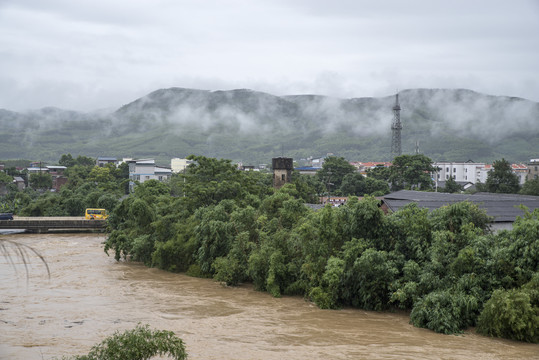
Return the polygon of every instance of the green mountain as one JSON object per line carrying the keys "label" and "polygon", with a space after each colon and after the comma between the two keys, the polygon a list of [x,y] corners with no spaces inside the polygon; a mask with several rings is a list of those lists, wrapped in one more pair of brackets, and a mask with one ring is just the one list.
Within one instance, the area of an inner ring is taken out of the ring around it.
{"label": "green mountain", "polygon": [[[246,164],[270,163],[272,157],[285,155],[298,160],[311,156],[318,157],[330,153],[357,161],[390,161],[392,110],[396,97],[342,99],[313,95],[278,96],[250,90],[210,91],[179,88],[158,90],[108,113],[85,113],[48,108],[22,113],[0,109],[0,159],[21,159],[57,161],[64,152],[73,155],[154,158],[166,165],[171,158],[197,154],[240,161]],[[417,142],[420,152],[438,161],[492,161],[503,157],[512,162],[522,162],[539,156],[539,103],[517,98],[484,95],[470,90],[426,89],[413,89],[400,91],[403,153],[414,153]]]}

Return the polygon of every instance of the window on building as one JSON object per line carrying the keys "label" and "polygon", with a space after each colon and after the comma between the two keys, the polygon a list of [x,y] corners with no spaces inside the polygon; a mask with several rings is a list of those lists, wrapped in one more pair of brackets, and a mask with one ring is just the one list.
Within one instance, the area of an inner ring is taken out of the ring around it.
{"label": "window on building", "polygon": [[283,173],[281,177],[283,182],[284,181],[286,180],[286,175],[284,174]]}
{"label": "window on building", "polygon": [[449,168],[447,166],[446,168],[446,172],[449,172]]}
{"label": "window on building", "polygon": [[456,175],[453,175],[453,179],[456,179]]}
{"label": "window on building", "polygon": [[150,178],[150,176],[145,176],[145,180],[149,180]]}
{"label": "window on building", "polygon": [[453,172],[456,172],[456,168],[453,168]]}
{"label": "window on building", "polygon": [[449,179],[449,175],[446,174],[446,180]]}
{"label": "window on building", "polygon": [[161,181],[163,180],[163,176],[158,176],[158,180]]}

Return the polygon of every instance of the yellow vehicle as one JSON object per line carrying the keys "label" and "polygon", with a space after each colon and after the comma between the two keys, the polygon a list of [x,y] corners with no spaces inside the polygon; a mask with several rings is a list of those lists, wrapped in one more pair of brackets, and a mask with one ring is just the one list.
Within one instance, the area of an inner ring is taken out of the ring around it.
{"label": "yellow vehicle", "polygon": [[101,209],[89,208],[85,210],[85,219],[92,220],[102,220],[107,219],[109,215],[107,214],[105,209]]}

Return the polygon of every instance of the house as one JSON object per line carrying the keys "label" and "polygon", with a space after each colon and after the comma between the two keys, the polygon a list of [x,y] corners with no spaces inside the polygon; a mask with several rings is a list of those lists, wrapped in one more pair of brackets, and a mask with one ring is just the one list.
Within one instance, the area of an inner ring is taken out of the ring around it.
{"label": "house", "polygon": [[[473,182],[465,181],[454,181],[463,188],[462,189],[462,190],[475,189],[475,184],[471,183]],[[446,182],[445,180],[443,181],[437,181],[436,184],[436,189],[443,188],[447,187],[446,186]]]}
{"label": "house", "polygon": [[527,167],[528,169],[526,179],[529,180],[533,180],[539,178],[539,159],[532,159],[527,163]]}
{"label": "house", "polygon": [[14,183],[17,187],[18,189],[22,191],[23,190],[26,188],[25,182],[23,178],[18,176],[15,176],[14,179]]}
{"label": "house", "polygon": [[367,170],[371,169],[380,168],[387,168],[392,166],[392,162],[350,162],[350,164],[354,166],[357,170],[359,172],[364,175],[366,175]]}
{"label": "house", "polygon": [[527,165],[523,164],[511,164],[512,172],[518,177],[519,181],[519,185],[521,186],[525,183],[528,173],[528,169]]}
{"label": "house", "polygon": [[165,181],[169,180],[172,174],[172,170],[169,168],[160,167],[155,165],[155,160],[151,159],[143,159],[139,160],[127,160],[129,167],[130,191],[133,191],[135,185],[135,181],[138,181],[139,183],[143,183],[148,180],[154,179],[160,181]]}
{"label": "house", "polygon": [[[492,164],[479,163],[475,163],[471,160],[464,162],[434,162],[432,165],[440,170],[434,174],[433,179],[438,182],[445,181],[452,177],[457,182],[470,182],[473,184],[482,183],[486,183],[489,171],[493,169]],[[512,172],[518,177],[520,186],[524,183],[528,174],[528,167],[524,164],[511,164]]]}
{"label": "house", "polygon": [[318,171],[322,169],[321,167],[305,166],[301,167],[298,167],[293,170],[299,171],[300,174],[313,175],[315,175],[317,172]]}
{"label": "house", "polygon": [[172,158],[171,161],[171,169],[173,173],[178,173],[185,170],[187,166],[193,163],[193,162],[194,161],[183,158]]}
{"label": "house", "polygon": [[485,183],[486,178],[483,180],[481,175],[484,170],[486,163],[476,163],[471,160],[464,162],[434,162],[432,166],[439,169],[433,177],[436,182],[445,181],[452,177],[457,182],[469,182],[473,184],[480,182]]}
{"label": "house", "polygon": [[29,175],[32,174],[47,172],[50,170],[46,167],[37,167],[31,166],[26,169]]}
{"label": "house", "polygon": [[255,166],[253,165],[245,165],[239,164],[238,167],[239,170],[244,171],[259,171],[259,169],[255,169]]}
{"label": "house", "polygon": [[101,167],[103,167],[110,163],[111,164],[117,165],[118,161],[117,158],[111,157],[98,157],[96,160],[96,166]]}
{"label": "house", "polygon": [[494,217],[491,224],[492,230],[510,229],[517,216],[521,216],[525,213],[519,208],[519,205],[524,205],[531,211],[539,207],[539,196],[534,196],[511,194],[483,193],[469,194],[455,194],[443,193],[402,190],[384,196],[382,202],[382,209],[385,211],[397,211],[401,208],[410,203],[417,203],[419,207],[429,209],[429,211],[451,204],[464,201],[469,201],[474,203],[482,209],[486,210],[487,215]]}
{"label": "house", "polygon": [[329,197],[321,197],[320,199],[320,203],[323,205],[329,204],[335,207],[337,207],[343,205],[348,201],[348,197],[342,197],[333,196]]}
{"label": "house", "polygon": [[52,178],[52,188],[50,188],[55,190],[53,191],[59,191],[61,187],[67,183],[68,179],[64,174],[66,167],[64,166],[46,166],[47,169]]}
{"label": "house", "polygon": [[59,191],[63,185],[67,184],[68,178],[64,174],[65,170],[68,169],[64,166],[55,165],[50,165],[43,167],[31,167],[27,168],[28,176],[29,180],[31,174],[44,173],[49,173],[52,178],[52,184],[51,191]]}

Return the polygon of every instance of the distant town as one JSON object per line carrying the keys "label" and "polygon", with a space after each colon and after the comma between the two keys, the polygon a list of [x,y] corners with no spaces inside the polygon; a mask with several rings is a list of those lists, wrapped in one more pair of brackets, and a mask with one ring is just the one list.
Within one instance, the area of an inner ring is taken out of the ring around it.
{"label": "distant town", "polygon": [[[136,181],[140,183],[150,180],[166,181],[170,179],[172,174],[182,173],[192,161],[185,158],[171,158],[169,167],[157,165],[155,159],[142,159],[107,157],[96,157],[94,166],[103,167],[110,163],[117,167],[124,163],[128,164],[131,191]],[[472,188],[479,183],[485,183],[493,164],[480,163],[469,160],[462,162],[433,162],[432,166],[439,170],[431,175],[436,187],[445,187],[445,182],[451,178],[465,190]],[[49,173],[52,178],[52,184],[49,190],[58,191],[68,180],[64,173],[66,166],[56,165],[47,165],[40,162],[31,162],[29,168],[15,167],[19,176],[14,176],[13,181],[21,191],[28,186],[28,177],[23,174]],[[512,171],[517,177],[521,186],[528,180],[538,179],[539,175],[539,159],[530,159],[528,163],[511,164]],[[301,174],[314,175],[322,169],[325,159],[334,154],[328,154],[324,157],[300,159],[302,166],[297,166],[297,162],[293,161],[293,169]],[[355,167],[356,171],[367,177],[368,169],[387,168],[392,166],[392,162],[372,162],[350,161],[349,164]],[[271,172],[272,168],[268,164],[248,165],[237,163],[237,169],[245,171],[254,171]],[[6,193],[6,187],[0,183],[0,195]],[[0,171],[5,171],[6,165],[0,163]]]}

